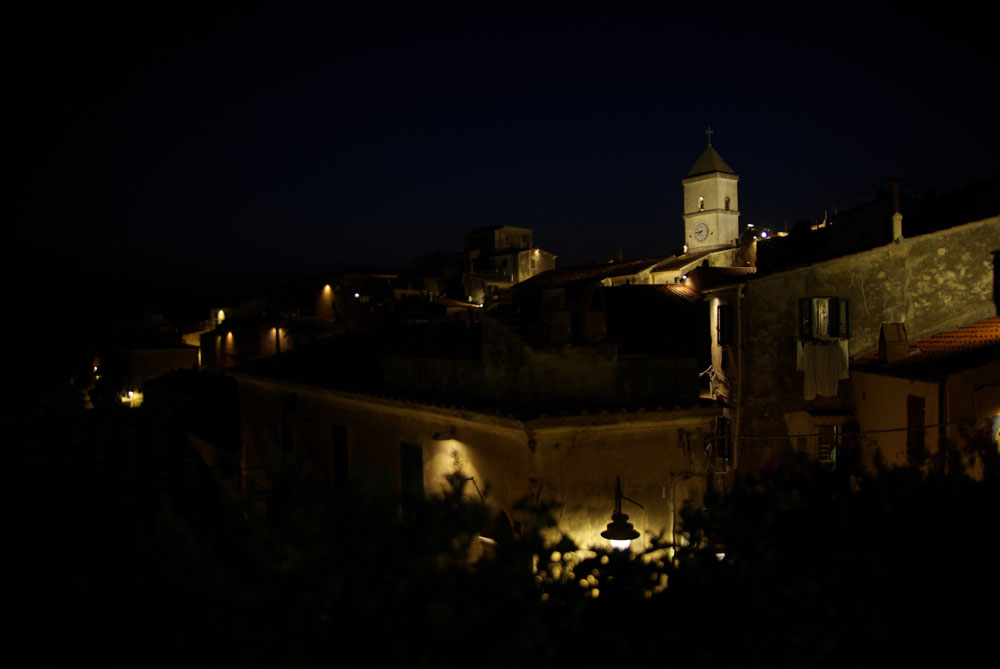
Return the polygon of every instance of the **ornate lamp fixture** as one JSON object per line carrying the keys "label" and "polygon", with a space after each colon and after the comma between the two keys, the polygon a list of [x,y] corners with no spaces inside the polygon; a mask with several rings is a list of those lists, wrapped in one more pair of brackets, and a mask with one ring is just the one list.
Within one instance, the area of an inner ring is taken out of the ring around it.
{"label": "ornate lamp fixture", "polygon": [[640,534],[628,520],[628,515],[621,512],[621,503],[623,498],[644,509],[641,504],[623,495],[620,477],[616,477],[615,500],[615,508],[612,516],[612,520],[608,525],[606,530],[602,532],[601,536],[609,540],[613,549],[617,551],[625,551],[629,549],[631,540],[638,538]]}

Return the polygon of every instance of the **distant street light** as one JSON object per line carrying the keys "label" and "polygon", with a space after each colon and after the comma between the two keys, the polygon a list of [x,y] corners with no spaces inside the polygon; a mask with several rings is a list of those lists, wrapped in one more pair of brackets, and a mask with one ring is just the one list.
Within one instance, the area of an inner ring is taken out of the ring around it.
{"label": "distant street light", "polygon": [[621,512],[621,505],[622,499],[626,499],[639,507],[644,508],[641,504],[623,495],[620,477],[616,477],[615,500],[615,508],[612,516],[612,520],[608,525],[606,530],[602,532],[601,536],[609,540],[613,549],[617,551],[625,551],[629,549],[631,540],[638,538],[640,534],[628,520],[628,515]]}

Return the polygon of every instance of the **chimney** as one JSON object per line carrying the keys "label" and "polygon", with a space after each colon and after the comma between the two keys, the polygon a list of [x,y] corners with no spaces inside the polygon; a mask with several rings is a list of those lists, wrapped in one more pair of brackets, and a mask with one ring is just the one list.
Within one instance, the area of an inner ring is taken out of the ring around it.
{"label": "chimney", "polygon": [[897,242],[901,241],[903,237],[902,232],[902,218],[898,179],[894,178],[891,181],[891,199],[893,211],[892,218],[892,241]]}
{"label": "chimney", "polygon": [[879,341],[879,358],[882,363],[891,363],[908,357],[909,351],[907,336],[904,323],[882,323]]}

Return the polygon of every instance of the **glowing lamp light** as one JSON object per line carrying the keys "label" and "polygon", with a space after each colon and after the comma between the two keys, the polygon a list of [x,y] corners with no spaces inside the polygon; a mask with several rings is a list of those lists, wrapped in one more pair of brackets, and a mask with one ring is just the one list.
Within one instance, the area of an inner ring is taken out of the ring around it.
{"label": "glowing lamp light", "polygon": [[639,533],[628,520],[628,515],[621,512],[621,503],[624,498],[642,508],[641,504],[624,496],[622,492],[620,477],[616,477],[615,500],[615,509],[612,515],[612,519],[605,531],[601,532],[602,537],[609,540],[613,550],[618,551],[627,551],[630,547],[631,541],[639,537]]}
{"label": "glowing lamp light", "polygon": [[[630,549],[631,539],[608,539],[611,545],[613,550],[618,551],[626,551]],[[627,523],[628,528],[632,528],[632,525]],[[603,535],[607,533],[606,532],[601,534]],[[634,529],[631,531],[635,532]],[[638,533],[635,534],[638,536]]]}

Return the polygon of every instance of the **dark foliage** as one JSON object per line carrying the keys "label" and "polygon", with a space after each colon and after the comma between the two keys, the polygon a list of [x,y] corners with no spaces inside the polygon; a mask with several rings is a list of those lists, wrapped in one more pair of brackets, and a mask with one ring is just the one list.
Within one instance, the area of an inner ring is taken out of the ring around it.
{"label": "dark foliage", "polygon": [[87,663],[146,665],[189,663],[243,666],[382,665],[432,666],[653,660],[691,664],[863,665],[924,659],[937,652],[953,658],[988,646],[998,592],[993,521],[1000,502],[994,465],[979,482],[942,467],[881,470],[874,477],[829,473],[798,459],[740,482],[728,496],[683,514],[688,545],[675,551],[660,539],[645,553],[578,555],[566,539],[554,547],[542,541],[553,524],[547,508],[522,508],[521,535],[484,548],[478,536],[492,521],[487,507],[463,494],[464,480],[455,476],[451,493],[429,501],[406,523],[400,522],[396,503],[378,483],[358,479],[349,490],[333,492],[298,475],[294,466],[276,459],[266,512],[240,497],[201,463],[182,437],[134,412],[90,412],[72,419],[20,423],[13,433],[15,490],[14,590],[22,607],[15,632],[36,664]]}

